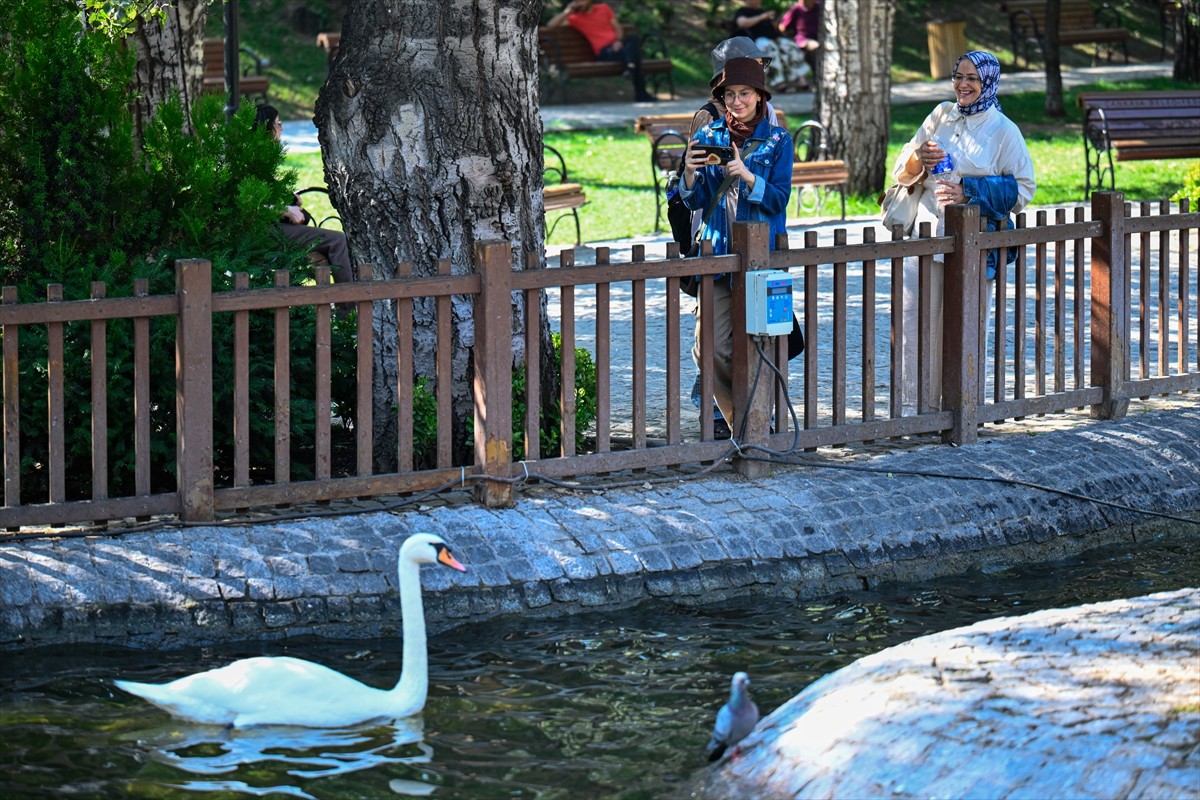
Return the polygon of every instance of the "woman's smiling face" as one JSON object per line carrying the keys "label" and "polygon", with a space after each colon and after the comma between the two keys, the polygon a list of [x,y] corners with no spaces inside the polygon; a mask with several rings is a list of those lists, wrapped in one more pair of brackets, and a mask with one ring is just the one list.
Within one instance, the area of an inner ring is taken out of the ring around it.
{"label": "woman's smiling face", "polygon": [[759,94],[753,87],[742,85],[727,85],[724,90],[722,96],[727,109],[732,113],[734,117],[743,122],[748,122],[755,117],[759,100]]}
{"label": "woman's smiling face", "polygon": [[982,92],[981,78],[977,69],[969,58],[963,58],[957,64],[952,80],[955,95],[958,105],[965,108],[978,100]]}

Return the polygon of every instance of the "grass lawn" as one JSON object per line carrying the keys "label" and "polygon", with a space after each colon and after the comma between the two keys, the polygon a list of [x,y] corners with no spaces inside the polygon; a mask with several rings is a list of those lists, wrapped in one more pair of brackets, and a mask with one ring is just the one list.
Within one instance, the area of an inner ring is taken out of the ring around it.
{"label": "grass lawn", "polygon": [[[583,240],[587,243],[653,234],[654,216],[653,179],[646,136],[625,128],[575,132],[548,132],[544,140],[561,152],[568,166],[571,181],[583,184],[589,202],[580,211]],[[1081,115],[1073,99],[1079,91],[1179,88],[1170,78],[1113,85],[1101,84],[1070,90],[1066,99],[1068,115],[1064,121],[1047,123],[1043,113],[1044,96],[1041,92],[1002,96],[1003,109],[1024,131],[1034,162],[1038,187],[1032,204],[1038,207],[1050,207],[1084,200],[1084,154],[1080,131]],[[1116,165],[1117,187],[1132,201],[1164,199],[1181,191],[1187,172],[1198,173],[1192,182],[1200,184],[1200,161],[1190,159],[1121,163]],[[922,105],[893,107],[889,149],[889,164],[932,108]],[[324,185],[320,153],[289,154],[288,165],[298,171],[298,186]],[[847,203],[848,216],[875,216],[878,212],[877,197],[850,196]],[[560,245],[573,243],[573,227],[566,222],[556,228],[546,244]],[[320,218],[331,212],[319,204],[325,199],[309,195],[310,211]],[[825,206],[829,214],[836,208],[836,200]],[[794,200],[789,214],[797,213]]]}

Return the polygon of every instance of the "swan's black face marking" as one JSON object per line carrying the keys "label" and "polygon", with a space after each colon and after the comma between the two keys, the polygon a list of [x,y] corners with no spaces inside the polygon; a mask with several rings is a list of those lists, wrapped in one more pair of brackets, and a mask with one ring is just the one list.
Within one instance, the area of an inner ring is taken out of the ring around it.
{"label": "swan's black face marking", "polygon": [[444,544],[439,544],[435,546],[437,551],[437,561],[442,564],[450,567],[459,571],[465,572],[466,568],[453,556],[448,546]]}

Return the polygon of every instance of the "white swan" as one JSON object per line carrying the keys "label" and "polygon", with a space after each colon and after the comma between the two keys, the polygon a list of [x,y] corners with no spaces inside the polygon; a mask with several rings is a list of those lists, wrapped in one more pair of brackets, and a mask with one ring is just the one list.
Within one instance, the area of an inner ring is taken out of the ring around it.
{"label": "white swan", "polygon": [[442,538],[431,534],[417,534],[406,539],[399,552],[398,567],[403,629],[403,657],[401,677],[392,690],[373,688],[322,665],[291,657],[253,657],[163,684],[150,684],[119,680],[113,682],[120,689],[143,698],[178,717],[196,722],[229,725],[238,728],[262,725],[289,725],[320,728],[348,726],[375,720],[404,718],[418,714],[425,705],[428,687],[428,661],[419,569],[422,563],[438,563],[465,572]]}

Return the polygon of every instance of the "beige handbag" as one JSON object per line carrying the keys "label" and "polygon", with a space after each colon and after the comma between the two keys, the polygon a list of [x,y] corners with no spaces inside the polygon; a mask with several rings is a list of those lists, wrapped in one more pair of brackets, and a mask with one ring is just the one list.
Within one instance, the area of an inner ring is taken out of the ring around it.
{"label": "beige handbag", "polygon": [[913,227],[924,190],[924,182],[928,172],[922,170],[921,174],[904,177],[905,183],[897,182],[886,190],[880,201],[882,225],[890,231],[899,226],[903,235],[909,235]]}

